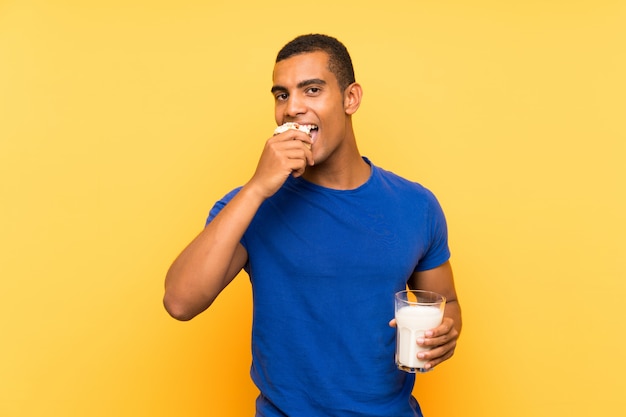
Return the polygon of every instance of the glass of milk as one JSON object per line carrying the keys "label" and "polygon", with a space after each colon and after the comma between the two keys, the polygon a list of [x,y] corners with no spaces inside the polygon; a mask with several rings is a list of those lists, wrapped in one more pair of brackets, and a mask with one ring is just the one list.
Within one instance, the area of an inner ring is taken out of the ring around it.
{"label": "glass of milk", "polygon": [[395,316],[397,327],[396,354],[396,364],[399,369],[411,373],[421,373],[429,371],[423,367],[427,361],[423,361],[417,358],[418,353],[430,349],[426,347],[422,347],[417,344],[417,339],[424,336],[425,331],[435,328],[442,322],[445,305],[445,297],[434,292],[418,290],[406,290],[395,293]]}

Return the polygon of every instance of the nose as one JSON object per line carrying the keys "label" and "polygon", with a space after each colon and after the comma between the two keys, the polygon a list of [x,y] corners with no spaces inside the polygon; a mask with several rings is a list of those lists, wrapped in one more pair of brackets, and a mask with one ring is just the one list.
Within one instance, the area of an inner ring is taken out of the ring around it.
{"label": "nose", "polygon": [[303,99],[295,95],[290,95],[288,99],[284,110],[285,112],[285,116],[289,118],[295,118],[300,115],[306,113],[306,107]]}

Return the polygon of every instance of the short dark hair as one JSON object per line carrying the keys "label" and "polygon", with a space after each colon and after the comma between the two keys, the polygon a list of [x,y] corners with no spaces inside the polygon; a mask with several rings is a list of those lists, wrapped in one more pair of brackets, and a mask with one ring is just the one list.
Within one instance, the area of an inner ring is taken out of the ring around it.
{"label": "short dark hair", "polygon": [[329,55],[328,68],[336,77],[341,89],[344,90],[351,84],[355,82],[355,77],[351,57],[346,47],[339,41],[333,37],[321,34],[309,34],[299,36],[294,39],[285,45],[279,52],[276,59],[276,63],[299,54],[322,51]]}

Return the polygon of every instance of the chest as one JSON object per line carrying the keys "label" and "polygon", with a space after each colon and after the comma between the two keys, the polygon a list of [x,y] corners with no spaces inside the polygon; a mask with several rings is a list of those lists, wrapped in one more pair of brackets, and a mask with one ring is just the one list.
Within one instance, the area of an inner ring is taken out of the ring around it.
{"label": "chest", "polygon": [[249,254],[251,268],[260,267],[291,276],[335,277],[348,274],[374,280],[386,277],[408,278],[428,246],[428,227],[425,214],[418,208],[400,201],[385,201],[380,199],[366,198],[341,199],[316,196],[313,198],[300,198],[278,199],[262,207],[245,236]]}

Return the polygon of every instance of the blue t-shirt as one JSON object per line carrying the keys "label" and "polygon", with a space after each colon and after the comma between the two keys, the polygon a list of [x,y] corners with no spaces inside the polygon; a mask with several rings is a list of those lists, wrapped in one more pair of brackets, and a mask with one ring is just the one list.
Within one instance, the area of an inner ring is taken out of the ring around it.
{"label": "blue t-shirt", "polygon": [[[394,361],[396,331],[387,325],[394,315],[394,293],[404,289],[411,273],[438,267],[449,259],[446,223],[441,207],[432,193],[423,187],[373,165],[366,159],[371,166],[371,175],[366,183],[354,190],[335,190],[319,186],[303,179],[290,177],[278,192],[262,204],[241,240],[248,253],[247,271],[253,287],[253,315],[251,376],[261,393],[257,401],[257,416],[408,417],[421,416],[418,403],[411,395],[415,376],[396,369]],[[238,187],[213,206],[208,221],[238,192]]]}

